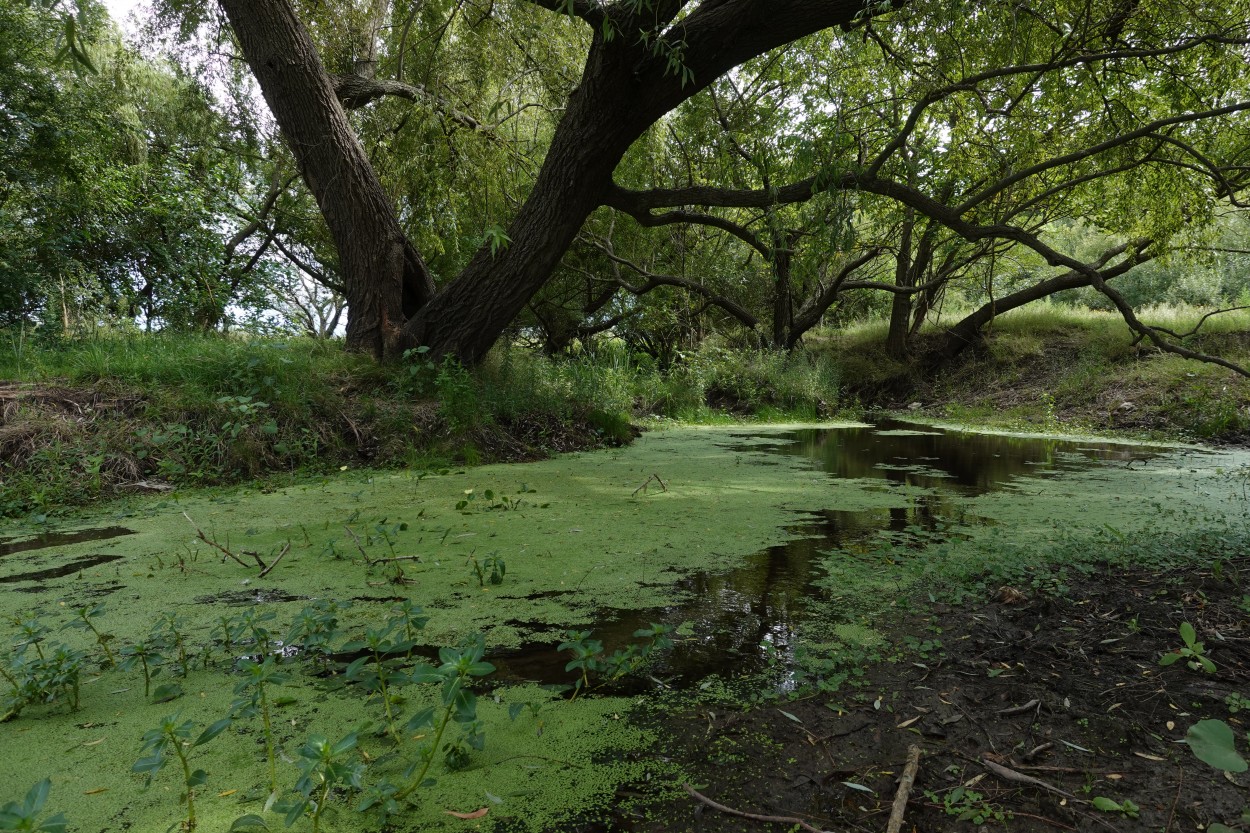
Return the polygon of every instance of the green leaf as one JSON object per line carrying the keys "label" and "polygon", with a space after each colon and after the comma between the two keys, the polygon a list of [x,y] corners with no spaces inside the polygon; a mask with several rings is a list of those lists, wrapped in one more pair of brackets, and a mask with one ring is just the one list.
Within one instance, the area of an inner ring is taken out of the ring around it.
{"label": "green leaf", "polygon": [[30,789],[25,797],[23,804],[23,813],[29,817],[37,815],[45,805],[51,786],[50,778],[45,778]]}
{"label": "green leaf", "polygon": [[1101,796],[1096,796],[1092,801],[1093,806],[1097,809],[1106,812],[1120,812],[1124,809],[1119,803],[1109,798]]}
{"label": "green leaf", "polygon": [[232,719],[227,717],[219,720],[207,727],[194,742],[192,746],[198,746],[208,742],[215,738],[231,725]]}
{"label": "green leaf", "polygon": [[1159,665],[1164,667],[1172,665],[1180,659],[1181,655],[1176,652],[1163,654],[1159,661]]}
{"label": "green leaf", "polygon": [[332,757],[337,757],[356,747],[358,741],[357,734],[353,732],[347,735],[334,745],[331,751]]}
{"label": "green leaf", "polygon": [[157,687],[153,693],[153,703],[157,704],[169,702],[180,697],[185,693],[182,687],[176,683],[166,683]]}
{"label": "green leaf", "polygon": [[1185,740],[1199,759],[1216,769],[1236,773],[1245,772],[1248,768],[1247,761],[1236,751],[1233,731],[1225,721],[1208,719],[1197,722],[1188,730]]}
{"label": "green leaf", "polygon": [[1196,641],[1196,634],[1195,630],[1191,624],[1187,622],[1183,622],[1179,628],[1180,635],[1186,646],[1193,647]]}
{"label": "green leaf", "polygon": [[238,831],[258,828],[268,830],[268,825],[262,817],[255,814],[247,814],[234,820],[228,830],[228,833],[234,833]]}
{"label": "green leaf", "polygon": [[1207,833],[1239,833],[1239,831],[1219,823],[1213,823],[1207,827]]}

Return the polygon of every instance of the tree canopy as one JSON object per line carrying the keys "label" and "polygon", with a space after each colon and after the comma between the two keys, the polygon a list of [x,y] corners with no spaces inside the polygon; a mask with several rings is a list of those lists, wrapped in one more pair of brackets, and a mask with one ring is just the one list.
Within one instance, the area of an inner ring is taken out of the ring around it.
{"label": "tree canopy", "polygon": [[[53,96],[74,150],[51,154],[60,176],[88,152],[132,161],[108,188],[143,215],[92,237],[108,302],[166,320],[213,326],[251,286],[282,289],[288,311],[315,331],[334,318],[333,304],[318,321],[312,297],[340,291],[348,300],[348,345],[386,358],[418,346],[474,363],[506,332],[538,333],[548,350],[606,331],[653,341],[666,328],[727,327],[758,343],[790,348],[833,310],[874,307],[890,319],[890,352],[910,356],[914,335],[952,291],[974,312],[952,326],[936,357],[955,355],[998,313],[1055,293],[1088,289],[1158,347],[1194,356],[1182,343],[1138,319],[1141,291],[1115,288],[1153,262],[1202,248],[1236,230],[1250,168],[1250,87],[1247,83],[1250,9],[1244,1],[1065,0],[1048,4],[923,0],[864,4],[855,0],[430,0],[221,0],[219,5],[160,0],[148,35],[163,38],[182,63],[156,67],[126,53],[81,4],[75,17],[103,66],[96,75],[71,60],[55,65],[64,11],[10,2],[12,43],[44,43],[24,65]],[[130,130],[86,131],[67,97],[105,94]],[[31,132],[13,168],[39,175],[39,139]],[[275,122],[257,115],[244,70],[255,76]],[[102,210],[114,201],[74,194]],[[65,276],[64,264],[34,271]],[[38,109],[33,92],[18,110]]]}

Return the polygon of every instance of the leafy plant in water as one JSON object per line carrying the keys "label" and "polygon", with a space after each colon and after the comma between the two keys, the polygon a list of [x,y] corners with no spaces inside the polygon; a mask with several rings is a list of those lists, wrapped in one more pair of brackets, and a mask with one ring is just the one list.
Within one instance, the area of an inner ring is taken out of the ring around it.
{"label": "leafy plant in water", "polygon": [[64,695],[68,701],[71,709],[76,711],[79,707],[79,693],[81,672],[87,653],[60,643],[50,655],[34,664],[39,676],[38,685],[47,702],[53,702],[59,695]]}
{"label": "leafy plant in water", "polygon": [[234,692],[237,697],[230,710],[236,718],[249,718],[259,715],[262,721],[268,766],[270,791],[275,794],[278,788],[277,781],[275,743],[267,686],[278,686],[289,682],[290,676],[278,669],[275,657],[269,654],[261,664],[246,658],[239,663],[242,679],[235,685]]}
{"label": "leafy plant in water", "polygon": [[395,632],[402,625],[398,619],[391,619],[381,627],[367,629],[364,638],[346,643],[340,648],[344,652],[368,651],[350,664],[345,669],[345,677],[350,681],[360,683],[368,692],[379,694],[385,712],[386,730],[396,742],[400,742],[400,736],[396,726],[393,706],[397,700],[392,688],[409,683],[412,679],[402,666],[402,660],[395,655],[402,654],[406,656],[412,647],[412,641],[404,637],[396,639]]}
{"label": "leafy plant in water", "polygon": [[97,604],[93,606],[83,606],[75,607],[73,612],[77,618],[64,626],[68,628],[73,628],[89,630],[95,637],[97,643],[104,652],[108,668],[116,667],[117,661],[111,649],[109,643],[115,638],[112,634],[101,632],[92,620],[103,614],[104,608],[103,604]]}
{"label": "leafy plant in water", "polygon": [[263,656],[269,652],[273,634],[267,624],[276,619],[276,615],[272,610],[259,614],[255,608],[250,608],[230,621],[230,629],[229,640],[236,646],[251,644],[255,653],[259,656]]}
{"label": "leafy plant in water", "polygon": [[470,555],[471,566],[477,578],[480,587],[485,587],[487,583],[494,585],[502,585],[506,569],[506,565],[504,559],[496,553],[492,553],[479,563],[475,555]]}
{"label": "leafy plant in water", "polygon": [[321,818],[333,790],[337,787],[347,786],[357,790],[361,789],[365,764],[347,758],[357,746],[357,735],[352,733],[333,744],[323,735],[312,735],[299,751],[300,777],[294,786],[298,797],[282,803],[278,808],[285,813],[285,824],[289,827],[305,815],[312,817],[313,833],[319,833]]}
{"label": "leafy plant in water", "polygon": [[192,740],[195,725],[190,721],[181,721],[181,713],[176,713],[162,719],[159,725],[147,731],[142,738],[141,752],[151,753],[141,758],[132,767],[132,771],[145,776],[145,786],[150,786],[151,782],[170,760],[171,754],[179,763],[182,771],[187,811],[187,817],[184,823],[185,830],[193,830],[196,825],[194,798],[195,790],[207,782],[207,773],[201,769],[191,770],[189,756],[192,750],[214,739],[231,724],[231,718],[224,718],[211,724]]}
{"label": "leafy plant in water", "polygon": [[187,636],[182,630],[186,623],[182,617],[172,613],[164,613],[153,630],[150,638],[153,643],[173,652],[170,664],[177,675],[185,678],[190,671],[191,656],[187,643]]}
{"label": "leafy plant in water", "polygon": [[647,627],[635,631],[633,637],[644,641],[630,644],[609,654],[605,654],[602,642],[591,638],[591,631],[568,631],[564,636],[565,641],[558,646],[558,650],[573,652],[573,659],[566,664],[566,671],[576,671],[579,675],[574,684],[575,695],[591,687],[590,680],[592,674],[600,678],[602,683],[614,682],[642,668],[649,660],[654,651],[667,649],[672,646],[672,626],[653,623]]}
{"label": "leafy plant in water", "polygon": [[28,648],[33,647],[41,660],[44,656],[41,644],[52,630],[37,618],[23,620],[19,618],[14,620],[18,633],[12,641],[13,648],[19,655]]}
{"label": "leafy plant in water", "polygon": [[303,608],[295,617],[283,641],[284,646],[297,647],[308,657],[324,657],[331,653],[333,644],[341,635],[338,625],[338,615],[350,603],[340,603],[333,600],[317,600],[312,604]]}
{"label": "leafy plant in water", "polygon": [[420,606],[413,604],[411,600],[405,600],[392,606],[391,611],[391,619],[397,628],[402,626],[404,633],[404,637],[410,644],[407,656],[411,656],[411,649],[415,645],[418,634],[428,623],[429,617],[424,615],[424,611]]}
{"label": "leafy plant in water", "polygon": [[47,801],[51,786],[50,780],[45,778],[30,789],[22,802],[7,802],[0,810],[0,831],[29,831],[33,833],[64,833],[68,823],[63,814],[58,813],[39,822],[39,817]]}
{"label": "leafy plant in water", "polygon": [[151,695],[151,679],[158,674],[161,668],[166,663],[166,658],[161,649],[161,645],[150,637],[135,642],[122,648],[120,652],[122,658],[119,667],[123,670],[131,670],[137,665],[141,667],[144,675],[145,685],[145,698]]}
{"label": "leafy plant in water", "polygon": [[476,715],[476,696],[469,687],[474,679],[494,673],[495,667],[484,659],[486,642],[481,634],[475,634],[458,648],[441,648],[439,652],[440,664],[437,668],[423,664],[412,673],[413,681],[421,683],[440,683],[441,706],[427,707],[410,718],[405,727],[409,732],[429,728],[434,730],[433,738],[422,749],[417,759],[404,774],[410,780],[407,786],[397,791],[392,798],[402,799],[418,788],[433,783],[427,776],[449,725],[453,720],[465,727],[459,738],[442,746],[445,762],[449,768],[456,769],[466,765],[471,749],[484,749],[484,737]]}
{"label": "leafy plant in water", "polygon": [[1163,655],[1158,662],[1162,666],[1169,666],[1182,659],[1186,659],[1186,664],[1190,669],[1195,671],[1202,670],[1208,673],[1216,672],[1216,666],[1205,654],[1204,643],[1197,641],[1195,629],[1189,622],[1183,622],[1179,628],[1179,634],[1183,642],[1182,646],[1174,651]]}

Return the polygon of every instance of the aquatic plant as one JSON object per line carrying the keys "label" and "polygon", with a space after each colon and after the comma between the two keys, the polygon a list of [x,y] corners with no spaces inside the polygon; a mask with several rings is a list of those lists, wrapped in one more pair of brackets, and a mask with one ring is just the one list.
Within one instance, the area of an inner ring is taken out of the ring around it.
{"label": "aquatic plant", "polygon": [[258,613],[256,608],[250,608],[230,621],[230,636],[234,645],[238,646],[245,644],[248,639],[254,647],[255,652],[261,656],[269,653],[272,636],[272,632],[266,624],[276,619],[276,613],[269,611]]}
{"label": "aquatic plant", "polygon": [[469,558],[480,587],[485,587],[488,582],[492,585],[501,585],[507,568],[504,559],[496,553],[492,553],[479,563],[475,555],[470,554]]}
{"label": "aquatic plant", "polygon": [[15,619],[14,623],[19,631],[12,641],[12,646],[19,655],[28,648],[33,647],[39,657],[44,658],[41,644],[51,632],[50,628],[36,617],[29,619]]}
{"label": "aquatic plant", "polygon": [[69,822],[61,812],[39,822],[39,817],[47,801],[51,786],[51,779],[45,778],[30,788],[21,804],[9,801],[0,810],[0,831],[28,831],[32,833],[64,833]]}
{"label": "aquatic plant", "polygon": [[108,643],[115,639],[112,634],[101,632],[92,620],[103,614],[104,608],[103,604],[97,604],[93,606],[78,606],[73,609],[76,619],[68,623],[63,627],[89,630],[95,637],[97,643],[104,652],[108,668],[116,667],[117,661]]}
{"label": "aquatic plant", "polygon": [[338,615],[344,609],[350,606],[349,602],[342,603],[328,599],[320,599],[301,609],[295,616],[283,641],[284,646],[291,648],[298,647],[306,657],[324,657],[331,653],[333,644],[341,635],[338,625]]}
{"label": "aquatic plant", "polygon": [[574,696],[591,687],[590,679],[592,674],[600,678],[601,684],[613,682],[639,670],[648,662],[653,652],[666,649],[672,646],[672,626],[653,623],[647,627],[635,631],[633,637],[644,641],[630,644],[609,654],[605,654],[602,641],[591,639],[591,631],[569,631],[564,634],[564,641],[558,646],[558,650],[572,652],[574,658],[566,664],[565,671],[577,671],[578,676],[574,684]]}
{"label": "aquatic plant", "polygon": [[403,628],[405,639],[411,643],[407,655],[411,656],[412,649],[415,645],[418,632],[423,629],[429,623],[429,617],[424,615],[423,608],[415,604],[409,599],[396,604],[391,607],[392,621]]}
{"label": "aquatic plant", "polygon": [[141,667],[144,675],[145,685],[145,698],[151,695],[151,678],[159,673],[161,666],[167,662],[160,643],[150,637],[139,640],[122,648],[120,652],[122,659],[119,665],[121,670],[132,670],[137,664]]}
{"label": "aquatic plant", "polygon": [[361,684],[369,692],[378,694],[383,704],[386,730],[396,742],[401,742],[395,721],[393,687],[410,683],[412,679],[402,667],[402,661],[393,655],[406,654],[412,648],[412,641],[406,638],[395,638],[395,632],[401,624],[398,619],[391,619],[380,627],[367,629],[363,639],[353,640],[343,645],[340,650],[349,653],[368,651],[365,655],[358,658],[348,665],[344,673],[347,680]]}
{"label": "aquatic plant", "polygon": [[333,744],[323,735],[312,735],[299,751],[300,776],[295,785],[297,797],[274,806],[285,814],[285,824],[289,827],[305,815],[311,816],[314,833],[319,833],[321,816],[328,804],[331,793],[336,787],[345,786],[358,790],[362,788],[362,780],[365,768],[364,763],[345,759],[357,747],[357,734],[352,733]]}
{"label": "aquatic plant", "polygon": [[189,757],[191,750],[207,743],[215,738],[231,725],[231,718],[223,718],[208,726],[192,741],[192,735],[196,726],[190,721],[181,721],[181,713],[163,717],[158,726],[148,730],[143,736],[141,750],[150,754],[138,760],[132,767],[133,772],[144,775],[146,786],[150,786],[153,780],[169,761],[171,755],[177,759],[182,769],[187,815],[183,825],[186,830],[193,830],[196,825],[194,798],[195,790],[206,783],[208,774],[202,769],[191,770]]}
{"label": "aquatic plant", "polygon": [[37,675],[37,690],[44,695],[45,702],[53,702],[61,695],[65,696],[73,712],[79,709],[79,695],[81,671],[86,658],[86,652],[61,643],[47,657],[34,664]]}
{"label": "aquatic plant", "polygon": [[162,614],[151,635],[152,642],[159,645],[163,648],[174,652],[173,660],[170,664],[178,676],[186,677],[190,670],[191,654],[187,644],[187,638],[183,630],[186,624],[184,619],[175,613],[166,613]]}
{"label": "aquatic plant", "polygon": [[435,729],[432,739],[422,746],[417,758],[403,775],[410,780],[406,786],[394,793],[394,799],[402,799],[418,788],[433,783],[427,777],[449,724],[454,720],[465,727],[460,737],[443,745],[444,759],[450,769],[464,768],[470,749],[484,749],[484,737],[477,719],[475,694],[469,687],[473,679],[494,673],[495,666],[485,660],[485,639],[481,633],[469,637],[459,648],[441,648],[439,652],[440,664],[437,668],[424,663],[410,674],[415,683],[440,683],[441,704],[421,710],[410,718],[405,727],[409,732],[429,728]]}
{"label": "aquatic plant", "polygon": [[262,720],[268,766],[270,794],[278,792],[277,780],[275,744],[267,686],[283,685],[290,681],[290,675],[279,670],[274,656],[268,655],[260,664],[246,657],[239,663],[243,678],[235,685],[234,692],[239,698],[231,706],[232,715],[237,718],[249,718],[259,715]]}

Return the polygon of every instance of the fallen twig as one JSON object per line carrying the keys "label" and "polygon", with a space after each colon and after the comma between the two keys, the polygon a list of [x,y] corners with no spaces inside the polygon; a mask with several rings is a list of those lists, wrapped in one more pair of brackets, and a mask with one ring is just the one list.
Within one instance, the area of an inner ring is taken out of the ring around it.
{"label": "fallen twig", "polygon": [[282,550],[274,560],[260,572],[258,577],[262,578],[268,574],[288,552],[291,547],[289,540]]}
{"label": "fallen twig", "polygon": [[1024,785],[1036,787],[1068,798],[1075,799],[1074,795],[1037,778],[1029,776],[1008,768],[982,757],[980,763],[1000,778]]}
{"label": "fallen twig", "polygon": [[1024,761],[1030,761],[1035,759],[1042,753],[1054,747],[1053,742],[1044,742],[1026,753],[1022,756]]}
{"label": "fallen twig", "polygon": [[719,803],[703,795],[687,783],[682,786],[692,797],[708,806],[721,812],[752,820],[793,825],[797,825],[810,833],[825,833],[825,832],[803,820],[796,817],[775,816],[752,813],[735,809]]}
{"label": "fallen twig", "polygon": [[1040,700],[1033,699],[1022,705],[999,710],[995,713],[1002,716],[1011,716],[1024,713],[1032,710],[1036,708],[1040,705]]}
{"label": "fallen twig", "polygon": [[350,527],[344,526],[345,529],[350,537],[352,538],[368,565],[372,565],[373,563],[364,549],[358,537]]}
{"label": "fallen twig", "polygon": [[908,759],[895,796],[890,817],[886,829],[886,833],[899,833],[903,824],[905,811],[918,769],[921,752],[919,745],[911,745],[908,754]]}
{"label": "fallen twig", "polygon": [[208,537],[196,524],[184,510],[183,515],[191,524],[195,530],[197,536],[200,540],[218,550],[244,567],[249,567],[251,566],[237,555]]}
{"label": "fallen twig", "polygon": [[662,491],[667,491],[666,485],[659,475],[653,473],[638,487],[633,492],[631,496],[636,496],[640,491],[646,493],[648,486],[653,480],[658,483]]}

